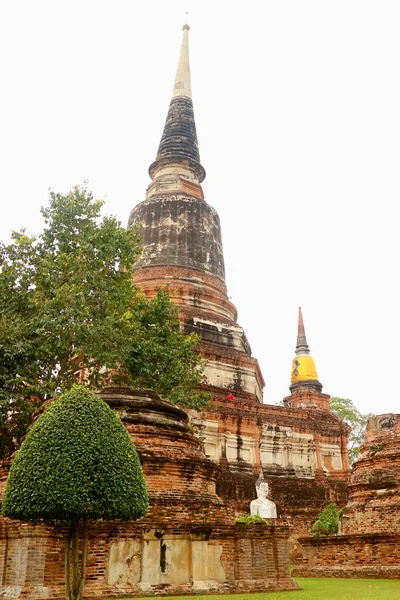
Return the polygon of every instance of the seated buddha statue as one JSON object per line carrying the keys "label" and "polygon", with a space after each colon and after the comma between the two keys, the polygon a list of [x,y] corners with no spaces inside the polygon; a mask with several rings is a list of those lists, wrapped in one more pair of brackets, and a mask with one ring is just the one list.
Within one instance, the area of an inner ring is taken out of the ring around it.
{"label": "seated buddha statue", "polygon": [[257,479],[256,485],[257,499],[253,500],[250,504],[250,511],[251,515],[258,515],[263,518],[277,518],[276,504],[272,501],[268,499],[269,490],[269,486],[261,474],[258,480]]}

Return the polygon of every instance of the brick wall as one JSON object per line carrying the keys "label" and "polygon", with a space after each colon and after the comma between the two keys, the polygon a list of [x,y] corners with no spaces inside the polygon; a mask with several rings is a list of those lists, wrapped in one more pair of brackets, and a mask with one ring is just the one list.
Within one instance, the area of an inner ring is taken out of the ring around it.
{"label": "brick wall", "polygon": [[303,553],[303,558],[297,561],[294,576],[317,577],[380,578],[400,578],[400,535],[392,535],[389,531],[385,534],[365,534],[341,535],[324,538],[299,538]]}
{"label": "brick wall", "polygon": [[[132,595],[163,595],[192,593],[256,591],[295,589],[296,585],[289,573],[288,539],[291,529],[287,523],[281,521],[249,526],[235,523],[234,507],[216,494],[216,481],[221,469],[201,452],[200,441],[194,436],[185,412],[161,400],[153,393],[140,393],[112,389],[102,392],[103,398],[118,411],[136,445],[141,460],[150,498],[149,513],[138,522],[128,523],[115,522],[90,524],[88,565],[85,595],[89,597]],[[64,597],[64,548],[67,531],[63,526],[30,525],[2,518],[0,522],[0,596],[56,600]],[[3,463],[3,478],[7,472],[8,463]]]}
{"label": "brick wall", "polygon": [[[306,534],[321,508],[332,501],[343,507],[347,500],[348,469],[347,446],[348,429],[337,417],[321,409],[266,405],[257,403],[243,393],[234,392],[234,400],[228,400],[220,390],[213,389],[216,406],[208,411],[204,420],[197,419],[197,424],[201,433],[206,435],[204,450],[223,470],[217,481],[217,491],[220,496],[234,501],[236,513],[248,513],[250,502],[256,497],[255,482],[261,471],[270,486],[270,497],[277,504],[278,516],[291,519],[297,534]],[[334,463],[326,448],[334,450]]]}
{"label": "brick wall", "polygon": [[385,414],[371,417],[368,422],[359,458],[355,464],[349,486],[349,501],[343,512],[340,525],[341,535],[324,538],[303,537],[298,540],[302,547],[303,556],[299,558],[295,574],[306,576],[400,578],[400,414]]}
{"label": "brick wall", "polygon": [[[289,529],[288,525],[241,525],[195,528],[185,525],[175,529],[165,522],[154,524],[151,530],[144,523],[91,523],[89,533],[89,547],[85,597],[119,596],[129,594],[137,596],[148,595],[163,595],[202,592],[230,593],[296,589],[297,585],[290,577],[287,544]],[[0,527],[0,594],[10,597],[20,597],[57,600],[64,597],[64,540],[67,532],[64,527],[35,526],[2,519]],[[116,563],[110,564],[111,549],[116,545],[121,549],[126,541],[137,541],[136,555],[127,553]],[[167,550],[161,562],[152,548],[150,558],[145,546],[150,543],[156,550],[165,543]],[[203,564],[193,564],[192,555],[202,545]],[[214,575],[213,579],[195,580],[192,572],[197,571]],[[137,560],[137,574],[131,568],[132,559]],[[182,578],[182,571],[187,568],[187,578]],[[216,565],[219,570],[219,579],[215,579]],[[220,566],[214,564],[216,556]]]}
{"label": "brick wall", "polygon": [[[204,390],[211,393],[216,407],[204,412],[204,420],[194,414],[194,420],[205,439],[203,447],[205,452],[223,471],[217,482],[217,493],[226,500],[234,502],[236,514],[248,513],[250,502],[256,497],[254,484],[261,470],[270,484],[271,498],[277,505],[279,514],[291,518],[298,534],[306,533],[321,508],[333,500],[341,507],[346,504],[349,469],[347,450],[349,428],[329,412],[329,395],[320,393],[298,390],[285,400],[286,406],[262,405],[263,378],[257,360],[251,356],[251,350],[243,330],[236,322],[237,310],[228,298],[224,281],[205,270],[172,265],[166,261],[163,265],[141,266],[133,273],[133,280],[148,297],[153,297],[159,288],[166,286],[172,290],[171,299],[178,307],[183,330],[187,333],[196,332],[200,337],[198,348],[206,362]],[[228,393],[232,393],[233,399],[227,400]]]}
{"label": "brick wall", "polygon": [[400,415],[393,414],[375,415],[369,419],[359,457],[354,467],[349,486],[349,502],[344,511],[342,527],[343,533],[372,533],[387,532],[400,534]]}

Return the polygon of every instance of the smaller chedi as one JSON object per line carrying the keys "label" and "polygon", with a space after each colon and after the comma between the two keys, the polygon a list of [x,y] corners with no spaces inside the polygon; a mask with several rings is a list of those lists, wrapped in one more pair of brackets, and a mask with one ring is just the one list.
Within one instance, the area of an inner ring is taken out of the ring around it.
{"label": "smaller chedi", "polygon": [[276,506],[274,502],[268,499],[269,491],[269,487],[268,483],[264,480],[262,472],[256,483],[257,499],[253,500],[250,504],[250,511],[251,515],[258,515],[263,518],[277,518],[277,511]]}
{"label": "smaller chedi", "polygon": [[322,384],[318,381],[318,377],[314,360],[310,355],[309,347],[307,343],[301,308],[299,306],[298,323],[298,333],[296,349],[296,356],[292,362],[291,383],[290,390],[292,391],[306,387],[311,388],[319,392],[322,392]]}
{"label": "smaller chedi", "polygon": [[322,385],[319,381],[314,360],[310,355],[310,350],[307,342],[304,325],[301,307],[298,308],[298,331],[295,357],[292,362],[291,377],[291,387],[290,385],[291,396],[284,398],[283,402],[285,406],[296,408],[315,408],[327,411],[330,410],[329,406],[330,396],[322,393]]}

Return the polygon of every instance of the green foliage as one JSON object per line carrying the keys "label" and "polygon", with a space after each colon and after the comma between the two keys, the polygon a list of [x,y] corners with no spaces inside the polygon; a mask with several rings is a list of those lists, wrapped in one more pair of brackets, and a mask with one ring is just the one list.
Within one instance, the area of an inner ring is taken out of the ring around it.
{"label": "green foliage", "polygon": [[350,425],[352,429],[350,435],[348,449],[350,466],[357,460],[362,442],[366,425],[368,420],[372,415],[371,413],[363,414],[357,409],[352,400],[338,397],[332,397],[330,401],[330,406],[331,412]]}
{"label": "green foliage", "polygon": [[12,402],[0,402],[0,459],[11,455],[15,449],[16,441],[21,439],[25,434],[32,420],[32,414],[39,404],[39,399],[34,397],[27,399],[16,396]]}
{"label": "green foliage", "polygon": [[[92,386],[100,385],[118,364],[121,344],[127,333],[125,314],[132,300],[133,290],[129,273],[139,253],[138,241],[133,231],[124,229],[113,217],[100,218],[101,201],[95,201],[87,190],[76,187],[66,196],[51,192],[49,207],[41,210],[46,226],[39,238],[28,237],[22,232],[13,234],[13,242],[8,246],[1,245],[0,306],[1,310],[0,351],[8,363],[2,374],[1,389],[15,393],[16,389],[25,397],[43,391],[49,396],[68,387],[75,381],[77,372],[86,368],[86,384]],[[18,377],[22,372],[24,383]]]}
{"label": "green foliage", "polygon": [[379,444],[373,444],[372,446],[371,444],[370,451],[372,455],[373,453],[373,455],[383,450],[383,445]]}
{"label": "green foliage", "polygon": [[177,310],[172,303],[166,290],[161,288],[154,299],[147,300],[142,296],[138,296],[137,300],[133,306],[131,315],[134,332],[131,349],[125,361],[135,386],[152,389],[171,402],[198,409],[208,405],[209,394],[198,392],[195,388],[202,382],[204,369],[201,358],[195,350],[195,346],[198,340],[196,335],[185,335],[179,328],[180,323]]}
{"label": "green foliage", "polygon": [[341,514],[341,510],[338,509],[334,503],[330,503],[320,512],[316,520],[311,529],[313,536],[332,535],[337,533],[338,531],[339,518]]}
{"label": "green foliage", "polygon": [[236,523],[242,523],[250,525],[250,524],[257,523],[264,523],[264,524],[268,523],[268,521],[260,516],[261,515],[253,514],[255,515],[247,514],[243,514],[236,518]]}
{"label": "green foliage", "polygon": [[148,302],[131,283],[131,271],[140,251],[135,231],[123,228],[113,217],[100,217],[102,202],[94,200],[86,188],[75,187],[65,196],[51,192],[49,206],[41,211],[46,225],[41,235],[36,238],[14,232],[11,245],[0,244],[0,458],[12,453],[25,433],[33,411],[45,399],[59,395],[77,381],[95,389],[115,383],[140,387],[150,387],[172,402],[193,408],[204,407],[208,397],[193,390],[203,377],[202,368],[196,366],[200,360],[194,349],[197,340],[196,336],[186,336],[179,330],[177,314],[165,291],[160,291],[156,298]]}
{"label": "green foliage", "polygon": [[2,513],[6,516],[23,520],[70,520],[74,517],[86,517],[90,519],[136,519],[146,514],[148,503],[146,488],[139,460],[133,444],[125,428],[105,402],[88,389],[81,386],[74,386],[71,390],[65,393],[51,404],[32,426],[12,463],[2,506]]}
{"label": "green foliage", "polygon": [[68,389],[85,369],[85,384],[99,387],[117,366],[122,351],[129,339],[129,328],[125,316],[134,294],[129,272],[139,254],[138,240],[132,230],[127,231],[112,217],[100,218],[101,201],[95,201],[87,190],[76,187],[65,196],[51,192],[48,208],[41,210],[46,224],[43,233],[37,238],[14,232],[12,242],[7,246],[0,244],[0,402],[1,425],[8,441],[2,455],[12,451],[13,440],[19,437],[21,432],[16,424],[16,414],[29,415],[40,401]]}

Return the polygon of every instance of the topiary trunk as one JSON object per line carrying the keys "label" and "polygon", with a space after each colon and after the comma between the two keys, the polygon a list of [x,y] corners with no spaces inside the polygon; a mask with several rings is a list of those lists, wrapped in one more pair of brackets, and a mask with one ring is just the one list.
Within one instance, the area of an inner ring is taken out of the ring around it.
{"label": "topiary trunk", "polygon": [[82,518],[83,534],[82,552],[79,552],[79,543],[80,523],[81,519],[78,517],[73,517],[70,522],[70,527],[66,543],[65,556],[65,600],[81,600],[82,597],[86,571],[88,544],[88,517]]}

